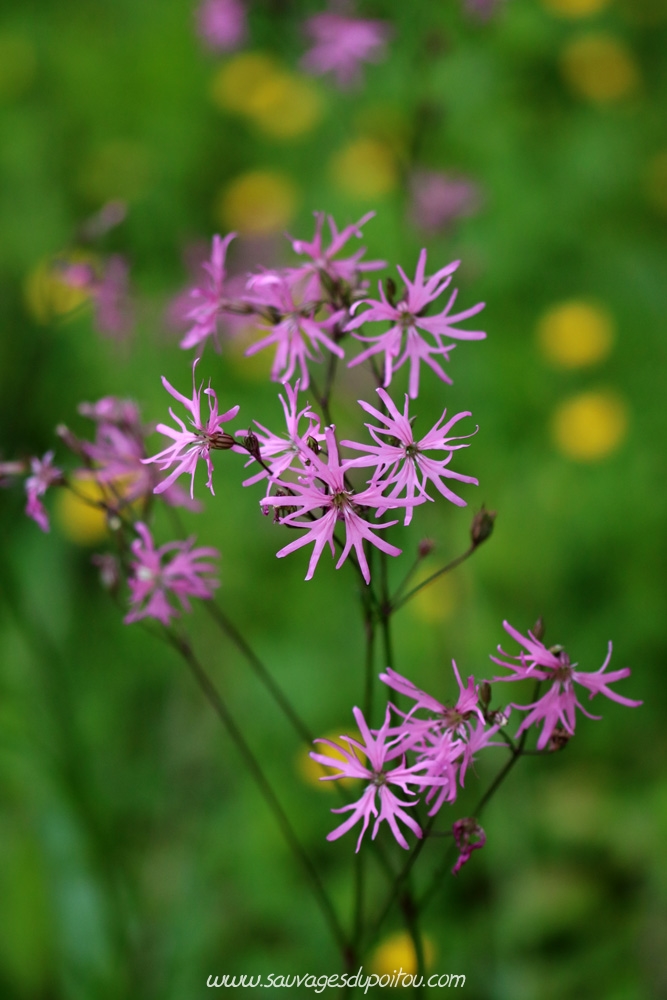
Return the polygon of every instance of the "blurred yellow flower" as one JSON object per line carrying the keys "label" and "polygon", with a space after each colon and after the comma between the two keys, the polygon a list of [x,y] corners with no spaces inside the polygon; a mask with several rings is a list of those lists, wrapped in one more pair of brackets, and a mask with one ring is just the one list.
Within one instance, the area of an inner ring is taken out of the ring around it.
{"label": "blurred yellow flower", "polygon": [[289,177],[276,171],[268,170],[253,170],[241,175],[233,180],[220,194],[215,211],[216,217],[224,227],[245,234],[266,235],[283,230],[293,217],[297,202],[297,191]]}
{"label": "blurred yellow flower", "polygon": [[332,179],[337,186],[348,195],[360,199],[380,197],[389,193],[395,189],[398,183],[398,170],[395,157],[390,146],[385,142],[370,138],[359,138],[348,145],[334,155],[331,161],[330,168]]}
{"label": "blurred yellow flower", "polygon": [[[427,586],[412,598],[407,606],[411,614],[420,621],[429,624],[436,624],[452,617],[458,607],[458,589],[453,576],[445,574]],[[417,585],[436,570],[431,566],[427,571],[425,570],[415,578],[408,590]]]}
{"label": "blurred yellow flower", "polygon": [[260,52],[251,52],[238,55],[223,66],[214,77],[211,87],[211,98],[216,105],[247,117],[263,132],[275,138],[284,139],[294,138],[312,129],[322,119],[323,103],[320,91],[314,82],[303,76],[286,70],[270,55]]}
{"label": "blurred yellow flower", "polygon": [[586,301],[572,300],[554,305],[543,315],[538,324],[537,333],[539,346],[547,360],[557,367],[568,368],[584,367],[602,361],[610,353],[614,337],[614,324],[610,313],[601,306]]}
{"label": "blurred yellow flower", "polygon": [[93,150],[85,159],[79,173],[78,182],[79,191],[92,203],[101,204],[117,199],[131,201],[135,200],[143,195],[151,182],[151,159],[149,150],[142,144],[128,140],[118,139],[106,143]]}
{"label": "blurred yellow flower", "polygon": [[249,318],[248,324],[232,337],[225,341],[225,352],[231,368],[235,375],[248,381],[265,384],[270,378],[273,359],[270,351],[260,351],[250,356],[245,356],[245,351],[253,343],[267,335],[267,330]]}
{"label": "blurred yellow flower", "polygon": [[8,103],[22,96],[29,88],[34,80],[36,68],[36,58],[34,48],[30,40],[22,35],[2,31],[0,35],[0,103]]}
{"label": "blurred yellow flower", "polygon": [[241,114],[251,114],[256,93],[262,89],[280,70],[277,60],[269,54],[261,52],[243,52],[223,64],[213,77],[210,89],[210,95],[213,102],[222,109],[234,111]]}
{"label": "blurred yellow flower", "polygon": [[[296,759],[296,769],[304,782],[320,790],[328,793],[335,792],[334,784],[339,784],[343,787],[354,787],[360,779],[350,778],[342,778],[335,781],[321,781],[322,776],[336,774],[335,769],[331,769],[319,764],[310,757],[310,752],[314,751],[335,760],[344,760],[343,755],[333,748],[319,743],[312,746],[305,746],[301,748]],[[328,732],[324,738],[340,743],[341,733],[361,742],[361,737],[357,729],[348,730],[342,729]],[[363,754],[357,752],[359,759],[364,762]]]}
{"label": "blurred yellow flower", "polygon": [[597,33],[583,36],[571,41],[564,49],[561,56],[561,69],[566,81],[574,92],[587,99],[600,104],[614,102],[627,96],[638,90],[640,79],[639,68],[632,53],[622,41],[608,34]]}
{"label": "blurred yellow flower", "polygon": [[[417,971],[417,961],[413,942],[407,932],[401,931],[390,936],[382,942],[371,957],[370,966],[372,972],[379,976],[392,975],[400,970],[409,975],[414,975]],[[432,942],[427,938],[423,938],[424,962],[426,969],[431,968],[434,960],[434,948]]]}
{"label": "blurred yellow flower", "polygon": [[94,264],[96,259],[93,255],[84,251],[73,251],[58,257],[45,259],[39,262],[27,275],[24,282],[24,298],[29,314],[39,323],[46,324],[58,317],[68,315],[90,299],[89,291],[82,287],[74,287],[63,280],[63,268],[69,264],[80,263]]}
{"label": "blurred yellow flower", "polygon": [[542,0],[543,6],[552,13],[562,17],[575,19],[588,17],[601,11],[609,5],[610,0]]}
{"label": "blurred yellow flower", "polygon": [[553,441],[559,451],[569,458],[583,462],[600,460],[612,452],[625,440],[628,427],[628,409],[625,401],[611,391],[600,390],[582,393],[562,403],[553,414],[551,428]]}
{"label": "blurred yellow flower", "polygon": [[95,480],[80,478],[75,483],[76,494],[68,489],[59,490],[57,495],[54,514],[56,523],[64,535],[71,541],[82,546],[93,545],[104,539],[108,533],[106,512],[101,508],[93,505],[108,496]]}
{"label": "blurred yellow flower", "polygon": [[652,206],[662,213],[667,215],[667,150],[663,150],[652,157],[648,162],[645,175],[645,189],[647,197]]}

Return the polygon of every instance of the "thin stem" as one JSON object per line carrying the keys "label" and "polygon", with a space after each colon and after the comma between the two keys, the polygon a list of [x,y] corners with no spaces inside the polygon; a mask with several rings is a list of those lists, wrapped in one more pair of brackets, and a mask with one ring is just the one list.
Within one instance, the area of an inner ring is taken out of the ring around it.
{"label": "thin stem", "polygon": [[478,546],[471,544],[469,548],[463,553],[431,575],[407,593],[405,596],[398,600],[395,597],[392,603],[392,611],[397,610],[404,605],[413,597],[423,589],[441,576],[455,568],[469,558]]}
{"label": "thin stem", "polygon": [[165,630],[166,639],[184,658],[204,695],[222,722],[260,790],[278,825],[287,844],[305,872],[323,916],[347,966],[351,967],[355,961],[354,945],[348,943],[336,913],[314,865],[302,846],[292,826],[269,781],[219,692],[195,655],[188,641],[171,630]]}
{"label": "thin stem", "polygon": [[260,681],[269,693],[290,723],[295,731],[305,743],[312,744],[314,738],[306,723],[300,717],[283,691],[264,664],[251,647],[234,624],[214,601],[207,601],[205,605],[207,611],[225,635],[227,635],[243,655]]}

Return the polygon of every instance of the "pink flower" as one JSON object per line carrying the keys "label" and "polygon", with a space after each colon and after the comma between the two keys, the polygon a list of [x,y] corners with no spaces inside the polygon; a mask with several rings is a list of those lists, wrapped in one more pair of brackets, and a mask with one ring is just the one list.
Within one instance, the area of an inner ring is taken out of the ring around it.
{"label": "pink flower", "polygon": [[270,334],[246,350],[246,355],[250,356],[267,347],[275,345],[276,351],[271,374],[273,381],[290,381],[298,365],[302,389],[307,389],[309,385],[308,361],[322,361],[322,347],[340,357],[344,356],[344,350],[332,340],[326,331],[327,327],[333,325],[337,319],[336,314],[327,320],[315,320],[316,304],[310,303],[298,304],[294,298],[293,291],[285,277],[277,272],[270,271],[250,277],[247,287],[255,294],[247,297],[247,301],[274,312],[276,318]]}
{"label": "pink flower", "polygon": [[219,415],[216,392],[209,387],[203,393],[208,396],[209,414],[207,421],[203,422],[200,411],[202,386],[197,390],[195,386],[195,372],[198,359],[193,362],[193,390],[192,399],[188,399],[171,386],[167,379],[162,376],[162,383],[169,393],[183,405],[190,414],[190,424],[194,430],[189,430],[180,418],[169,408],[170,415],[178,425],[178,430],[161,423],[156,428],[158,432],[172,439],[174,443],[156,455],[142,460],[146,464],[155,462],[163,472],[175,464],[173,471],[153,489],[156,494],[164,492],[183,474],[189,474],[191,478],[190,496],[194,498],[194,479],[197,464],[200,458],[205,460],[208,473],[207,486],[214,495],[212,480],[213,468],[210,450],[226,450],[234,445],[233,437],[221,430],[222,425],[236,416],[240,406],[233,407],[224,413]]}
{"label": "pink flower", "polygon": [[147,617],[154,617],[167,627],[173,617],[178,617],[179,613],[168,600],[169,594],[175,596],[186,611],[190,611],[189,597],[212,599],[214,589],[220,584],[211,575],[217,572],[215,565],[204,560],[220,558],[217,549],[207,547],[193,548],[195,539],[191,538],[186,541],[173,541],[156,549],[149,528],[139,521],[135,526],[139,536],[131,545],[133,557],[131,562],[132,574],[128,580],[131,593],[130,602],[134,607],[123,621],[128,624]]}
{"label": "pink flower", "polygon": [[[537,750],[545,749],[559,722],[570,736],[574,734],[577,708],[590,718],[599,718],[588,713],[576,698],[573,683],[577,683],[589,691],[589,701],[597,694],[601,694],[621,704],[631,707],[638,707],[643,703],[623,696],[610,689],[609,685],[630,675],[630,667],[605,674],[612,652],[612,642],[608,646],[608,654],[598,671],[590,673],[575,670],[576,664],[572,664],[566,651],[558,646],[547,649],[530,631],[526,639],[505,620],[503,627],[525,649],[517,656],[508,660],[491,657],[492,661],[513,671],[515,676],[494,678],[494,681],[510,681],[530,678],[552,684],[544,696],[529,705],[513,705],[518,709],[525,711],[531,710],[519,727],[517,735],[543,719],[542,729],[537,744]],[[499,651],[504,658],[508,656],[499,646]]]}
{"label": "pink flower", "polygon": [[203,0],[196,12],[197,26],[198,33],[208,48],[214,51],[229,51],[238,48],[244,41],[247,33],[246,12],[244,5],[238,0]]}
{"label": "pink flower", "polygon": [[185,349],[200,345],[211,335],[218,348],[218,322],[225,303],[224,286],[226,277],[225,262],[228,246],[236,234],[231,232],[223,239],[218,235],[213,236],[211,259],[202,266],[208,277],[208,283],[203,287],[196,287],[189,292],[190,300],[197,303],[184,315],[187,320],[192,321],[192,325],[180,342],[180,346]]}
{"label": "pink flower", "polygon": [[75,263],[64,265],[61,270],[62,279],[72,287],[85,289],[92,299],[95,307],[95,326],[100,333],[116,338],[126,337],[131,331],[134,324],[134,316],[129,296],[129,267],[125,258],[117,253],[108,257],[100,271],[85,263]]}
{"label": "pink flower", "polygon": [[[109,487],[120,507],[148,497],[159,483],[161,476],[156,468],[145,464],[145,430],[142,424],[138,408],[134,402],[113,397],[106,397],[93,404],[82,403],[78,412],[96,422],[95,442],[82,441],[77,443],[79,451],[94,465],[95,480],[102,485]],[[187,496],[178,483],[174,483],[163,492],[163,501],[172,506],[183,506],[196,510],[200,509],[200,504]]]}
{"label": "pink flower", "polygon": [[48,532],[50,527],[47,513],[40,499],[51,485],[62,481],[63,475],[61,471],[53,465],[54,451],[48,451],[41,460],[36,457],[30,458],[31,475],[25,480],[25,488],[27,496],[27,502],[25,510],[26,515],[33,519],[44,532]]}
{"label": "pink flower", "polygon": [[411,175],[409,181],[410,203],[408,211],[410,221],[420,229],[429,232],[436,232],[447,229],[457,219],[475,214],[479,207],[481,200],[479,186],[467,178],[437,171],[415,170]]}
{"label": "pink flower", "polygon": [[[294,389],[286,382],[287,403],[282,395],[278,395],[285,415],[287,430],[287,438],[275,434],[258,422],[254,421],[260,432],[255,435],[259,443],[262,460],[269,466],[270,472],[263,468],[253,476],[243,482],[243,486],[253,485],[265,478],[276,481],[289,470],[295,460],[300,460],[302,467],[301,471],[305,472],[305,462],[309,461],[310,451],[308,446],[304,451],[304,441],[313,440],[317,442],[324,441],[324,435],[319,431],[320,423],[318,415],[312,411],[309,404],[299,412],[297,403],[300,381],[296,380]],[[298,430],[302,420],[306,420],[308,424],[303,433]],[[251,457],[246,465],[252,464],[255,460]],[[237,437],[248,432],[238,431]]]}
{"label": "pink flower", "polygon": [[386,44],[392,32],[390,26],[382,21],[345,17],[335,13],[326,12],[309,18],[305,23],[305,31],[315,44],[301,60],[302,67],[307,71],[317,75],[333,72],[338,87],[345,88],[361,81],[361,62],[380,62],[385,56]]}
{"label": "pink flower", "polygon": [[361,239],[361,226],[374,217],[375,213],[371,211],[361,218],[358,223],[347,226],[339,233],[332,215],[328,217],[328,221],[331,235],[331,244],[327,249],[323,247],[322,231],[325,217],[324,213],[317,211],[315,235],[311,242],[290,238],[294,252],[309,257],[311,261],[289,271],[290,285],[302,287],[303,300],[322,300],[327,298],[328,290],[322,283],[322,276],[326,275],[332,283],[344,283],[354,290],[359,284],[359,273],[380,269],[386,266],[386,262],[380,261],[361,262],[365,249],[360,249],[348,258],[334,259],[353,235]]}
{"label": "pink flower", "polygon": [[484,847],[486,840],[485,832],[474,818],[465,818],[457,821],[453,824],[452,831],[456,844],[460,851],[459,856],[452,870],[452,874],[456,875],[471,856],[473,851]]}
{"label": "pink flower", "polygon": [[[343,445],[358,451],[368,452],[367,456],[347,461],[347,467],[363,467],[374,466],[373,483],[389,472],[386,484],[395,484],[388,496],[395,500],[405,489],[405,498],[412,502],[406,509],[404,525],[408,525],[412,518],[413,504],[433,499],[426,491],[426,482],[431,481],[441,495],[458,506],[465,506],[466,502],[451,490],[442,480],[446,478],[479,485],[475,478],[448,469],[454,451],[469,445],[451,443],[462,440],[460,436],[447,437],[449,430],[460,420],[471,415],[468,411],[457,414],[445,424],[446,411],[421,441],[414,440],[413,419],[408,416],[409,398],[405,396],[404,413],[400,413],[387,392],[380,388],[377,392],[390,414],[386,415],[362,400],[357,401],[364,409],[382,423],[383,427],[367,426],[376,444],[366,445],[350,441],[342,441]],[[426,456],[426,451],[443,451],[447,453],[445,458],[437,459]]]}
{"label": "pink flower", "polygon": [[[309,475],[295,484],[276,479],[276,483],[290,494],[263,498],[260,503],[263,507],[272,506],[276,508],[281,524],[307,529],[305,534],[280,550],[276,555],[281,558],[310,543],[314,546],[305,580],[311,579],[323,550],[328,544],[334,556],[334,533],[339,522],[345,526],[345,544],[335,568],[340,568],[354,547],[365,583],[370,583],[370,572],[364,549],[364,540],[392,556],[400,555],[401,550],[378,537],[374,532],[395,525],[396,521],[371,526],[362,516],[363,508],[391,507],[399,504],[389,502],[382,495],[380,485],[372,486],[359,493],[353,492],[345,481],[345,465],[340,463],[333,427],[325,429],[328,458],[327,464],[309,448]],[[300,516],[312,514],[319,509],[324,513],[312,520],[299,520]],[[280,516],[280,508],[297,508],[284,516]]]}
{"label": "pink flower", "polygon": [[[354,707],[353,713],[364,743],[347,736],[340,736],[345,748],[325,738],[314,741],[334,748],[344,759],[338,760],[326,755],[311,752],[312,759],[325,766],[336,768],[340,773],[326,776],[320,780],[336,780],[343,777],[361,778],[370,782],[357,802],[331,810],[335,813],[352,813],[343,823],[327,835],[327,840],[332,841],[342,836],[361,820],[362,826],[356,849],[357,853],[371,818],[376,818],[371,836],[375,839],[381,822],[386,821],[400,846],[409,849],[406,839],[398,825],[399,820],[421,839],[422,831],[417,821],[402,808],[414,806],[417,800],[401,801],[388,786],[396,784],[404,794],[410,794],[410,785],[424,785],[423,767],[418,764],[406,767],[405,760],[392,770],[385,770],[385,765],[403,754],[403,741],[401,737],[388,740],[390,712],[388,707],[383,725],[374,738],[361,711]],[[377,796],[381,802],[379,814],[377,807]],[[359,754],[366,758],[367,764],[362,763]]]}
{"label": "pink flower", "polygon": [[[368,310],[356,316],[347,326],[347,330],[354,331],[367,322],[389,321],[392,325],[385,333],[373,336],[353,335],[360,340],[370,342],[371,346],[347,364],[352,367],[379,353],[384,353],[384,387],[391,383],[393,372],[410,360],[409,393],[412,399],[418,396],[420,362],[426,363],[446,384],[452,381],[435,359],[440,356],[449,361],[449,354],[455,345],[442,345],[443,336],[464,340],[480,340],[486,337],[485,332],[460,330],[454,325],[479,313],[485,307],[483,302],[457,314],[450,314],[458,295],[455,289],[443,311],[435,315],[426,315],[427,307],[438,298],[451,282],[452,275],[460,262],[455,262],[441,269],[429,278],[425,278],[426,250],[421,251],[414,282],[409,281],[401,268],[397,268],[406,286],[404,298],[396,305],[388,300],[380,282],[379,289],[381,301],[366,299],[358,304],[371,306]],[[432,338],[431,343],[423,337],[419,330],[426,331]]]}

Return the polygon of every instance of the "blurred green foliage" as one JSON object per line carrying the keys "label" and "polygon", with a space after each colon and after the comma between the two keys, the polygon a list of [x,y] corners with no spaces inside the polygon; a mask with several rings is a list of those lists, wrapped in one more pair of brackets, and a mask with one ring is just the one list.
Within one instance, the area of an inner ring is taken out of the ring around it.
{"label": "blurred green foliage", "polygon": [[[543,613],[549,642],[562,642],[584,669],[596,669],[613,637],[615,665],[634,668],[622,693],[645,700],[638,711],[605,702],[603,723],[585,722],[563,755],[523,760],[485,816],[488,845],[455,880],[447,879],[423,921],[439,970],[466,974],[470,1000],[658,999],[667,993],[667,787],[664,774],[665,527],[665,360],[667,181],[667,7],[648,0],[610,1],[588,17],[558,16],[556,1],[508,0],[486,24],[464,16],[457,1],[405,5],[391,0],[360,4],[360,13],[387,19],[395,27],[387,61],[366,70],[364,87],[347,95],[317,80],[318,117],[306,131],[288,137],[211,99],[221,72],[235,57],[206,54],[194,33],[192,0],[5,0],[0,18],[0,400],[3,458],[44,453],[59,421],[83,431],[76,404],[110,394],[138,399],[146,420],[165,419],[160,374],[184,389],[190,364],[164,317],[170,297],[188,283],[182,252],[226,226],[224,192],[242,175],[259,169],[286,179],[294,193],[294,212],[279,228],[309,238],[314,210],[332,211],[340,225],[377,210],[363,235],[369,254],[411,270],[424,244],[433,270],[458,257],[462,306],[484,299],[488,341],[456,348],[451,389],[424,378],[419,426],[430,426],[444,408],[471,410],[480,430],[457,467],[481,480],[465,497],[499,512],[494,537],[429,599],[406,607],[396,622],[396,668],[443,698],[453,695],[450,660],[481,680],[506,618],[523,631]],[[177,658],[139,628],[122,626],[120,613],[99,587],[89,547],[72,544],[56,521],[48,537],[23,517],[19,491],[3,490],[0,629],[0,996],[10,998],[181,1000],[202,996],[209,973],[335,971],[339,963],[306,888],[242,763]],[[186,516],[187,528],[222,551],[221,600],[317,733],[345,730],[362,695],[362,626],[352,574],[323,560],[312,583],[304,584],[305,553],[276,563],[277,530],[258,514],[258,492],[240,489],[241,458],[224,452],[216,466],[216,495],[201,514]],[[198,607],[191,618],[198,649],[228,697],[341,906],[350,906],[351,837],[327,845],[331,799],[299,778],[299,746],[240,657]],[[81,222],[114,197],[128,201],[128,216],[99,246],[128,255],[139,323],[132,339],[121,344],[99,337],[85,308],[60,316],[36,274],[39,264],[75,247]],[[600,304],[616,331],[609,355],[584,368],[553,365],[540,347],[537,330],[546,310],[573,299]],[[435,234],[420,233],[408,220],[408,182],[415,166],[469,176],[482,190],[480,210]],[[553,437],[554,415],[568,400],[600,389],[620,400],[623,425],[605,454],[581,461]],[[250,46],[294,73],[304,48],[300,22],[319,5],[255,0],[250,11]],[[208,351],[202,363],[225,407],[240,402],[242,418],[276,425],[277,396],[255,367]],[[436,540],[432,568],[466,548],[470,514],[435,504],[419,509],[402,543],[411,559],[420,536]],[[337,404],[340,427],[359,425],[358,379]],[[590,68],[580,41],[601,38],[617,45]],[[488,781],[504,758],[499,749],[478,762],[479,778]],[[478,783],[472,774],[456,816],[473,807]],[[435,840],[424,853],[427,871],[443,847]],[[279,234],[260,249],[280,261]]]}

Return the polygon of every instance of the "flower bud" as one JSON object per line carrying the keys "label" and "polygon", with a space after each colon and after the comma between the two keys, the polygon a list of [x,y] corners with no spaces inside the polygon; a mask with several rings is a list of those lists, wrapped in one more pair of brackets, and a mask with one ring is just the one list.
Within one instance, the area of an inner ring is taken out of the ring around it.
{"label": "flower bud", "polygon": [[435,549],[436,545],[435,541],[428,538],[420,540],[418,547],[418,555],[421,559],[425,558]]}
{"label": "flower bud", "polygon": [[209,440],[210,448],[216,450],[227,450],[233,447],[235,443],[233,436],[226,432],[217,431],[213,434],[209,435]]}
{"label": "flower bud", "polygon": [[61,423],[56,427],[55,431],[68,449],[78,456],[83,456],[84,450],[80,441],[77,437],[66,425]]}
{"label": "flower bud", "polygon": [[532,634],[538,642],[542,642],[546,630],[544,621],[542,616],[540,615],[532,629]]}
{"label": "flower bud", "polygon": [[314,452],[316,455],[320,453],[320,448],[319,444],[315,438],[310,435],[307,440],[307,444],[310,450]]}
{"label": "flower bud", "polygon": [[484,680],[480,686],[479,697],[480,702],[485,709],[487,709],[490,703],[492,695],[492,691],[490,683]]}
{"label": "flower bud", "polygon": [[385,290],[386,296],[390,304],[393,306],[395,305],[395,300],[397,289],[395,281],[392,277],[387,277],[385,281]]}
{"label": "flower bud", "polygon": [[118,560],[111,554],[96,554],[92,556],[91,561],[99,570],[100,581],[103,587],[108,590],[113,594],[117,593],[121,580],[121,575]]}
{"label": "flower bud", "polygon": [[252,431],[249,431],[243,438],[242,442],[243,446],[253,458],[258,459],[261,457],[259,441],[257,437]]}
{"label": "flower bud", "polygon": [[561,750],[566,746],[570,739],[572,734],[568,733],[562,726],[558,725],[553,730],[547,746],[548,752],[556,752]]}
{"label": "flower bud", "polygon": [[484,506],[474,516],[472,521],[470,535],[473,548],[477,547],[489,538],[492,534],[497,513],[486,510]]}

